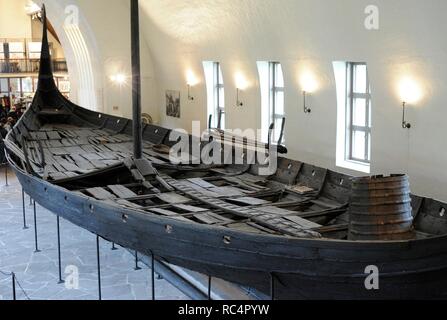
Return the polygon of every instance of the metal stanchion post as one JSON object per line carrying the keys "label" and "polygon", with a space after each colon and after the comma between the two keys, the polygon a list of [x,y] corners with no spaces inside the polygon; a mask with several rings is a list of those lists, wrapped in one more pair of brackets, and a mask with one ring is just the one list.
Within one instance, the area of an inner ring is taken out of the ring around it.
{"label": "metal stanchion post", "polygon": [[112,242],[112,246],[111,250],[113,251],[118,250],[118,247],[117,249],[114,242]]}
{"label": "metal stanchion post", "polygon": [[23,218],[23,222],[24,226],[23,229],[28,229],[26,222],[26,217],[25,200],[25,193],[22,187],[22,202]]}
{"label": "metal stanchion post", "polygon": [[4,186],[8,187],[9,186],[8,179],[8,164],[6,164],[5,167],[5,177],[6,185]]}
{"label": "metal stanchion post", "polygon": [[98,296],[100,301],[102,300],[101,281],[101,274],[100,257],[100,253],[99,240],[99,236],[96,236],[96,240],[97,258],[97,265],[98,283]]}
{"label": "metal stanchion post", "polygon": [[17,300],[16,293],[16,278],[15,273],[12,273],[12,286],[13,296],[13,300],[15,301]]}
{"label": "metal stanchion post", "polygon": [[152,300],[154,301],[156,300],[155,293],[155,257],[153,252],[151,252],[151,273],[152,291]]}
{"label": "metal stanchion post", "polygon": [[34,224],[35,242],[35,253],[39,253],[41,251],[38,248],[38,240],[37,223],[37,218],[36,207],[36,203],[37,202],[33,201],[34,219]]}
{"label": "metal stanchion post", "polygon": [[62,274],[61,255],[61,249],[60,230],[60,218],[58,214],[57,217],[57,233],[58,251],[58,258],[59,276],[59,282],[57,283],[61,284],[65,282],[64,281],[62,278]]}

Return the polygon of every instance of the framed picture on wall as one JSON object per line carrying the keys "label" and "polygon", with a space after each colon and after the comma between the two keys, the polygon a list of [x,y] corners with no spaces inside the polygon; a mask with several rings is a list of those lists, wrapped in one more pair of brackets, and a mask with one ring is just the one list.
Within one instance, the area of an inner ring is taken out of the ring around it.
{"label": "framed picture on wall", "polygon": [[181,113],[180,110],[180,91],[168,90],[166,92],[166,112],[167,116],[171,117],[180,118]]}

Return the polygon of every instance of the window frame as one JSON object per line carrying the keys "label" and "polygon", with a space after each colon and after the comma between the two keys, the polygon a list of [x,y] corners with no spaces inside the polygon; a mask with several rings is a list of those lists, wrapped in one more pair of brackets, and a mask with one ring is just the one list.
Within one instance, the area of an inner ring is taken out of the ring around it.
{"label": "window frame", "polygon": [[[371,165],[371,133],[372,129],[371,122],[371,91],[367,63],[363,62],[348,62],[346,65],[346,78],[347,98],[346,127],[345,160],[366,165]],[[366,93],[361,93],[355,92],[355,86],[354,86],[356,74],[355,70],[357,66],[366,66]],[[360,159],[353,156],[354,142],[354,136],[356,132],[363,132],[365,135],[365,152],[364,159]],[[357,99],[365,99],[365,126],[359,126],[354,124],[354,113],[355,103]]]}
{"label": "window frame", "polygon": [[4,42],[0,42],[0,60],[6,60],[7,44]]}
{"label": "window frame", "polygon": [[222,72],[220,62],[213,62],[213,76],[214,82],[213,86],[214,96],[214,112],[216,117],[216,121],[217,127],[221,127],[219,129],[225,130],[226,123],[225,118],[226,114],[225,107],[225,102],[223,106],[220,105],[221,96],[225,99],[225,96],[223,78],[220,82]]}
{"label": "window frame", "polygon": [[[17,41],[13,41],[7,42],[7,59],[10,60],[17,61],[22,60],[26,60],[27,56],[27,49],[26,42],[24,41],[15,40]],[[20,44],[21,46],[21,51],[12,51],[11,49],[12,45]],[[13,57],[13,55],[15,56],[16,55],[21,57]]]}
{"label": "window frame", "polygon": [[[270,117],[270,123],[268,124],[268,128],[272,122],[276,124],[277,120],[282,120],[285,116],[285,102],[283,106],[284,113],[282,114],[277,113],[277,94],[281,92],[285,98],[285,91],[284,85],[281,87],[277,86],[276,80],[278,72],[278,66],[282,68],[281,63],[276,61],[269,61],[269,101],[270,105],[269,109]],[[275,128],[274,135],[274,141],[280,137],[276,137],[276,131],[280,128]],[[279,142],[280,144],[285,143],[285,138],[283,134],[282,141]],[[283,81],[284,83],[284,78]]]}
{"label": "window frame", "polygon": [[[28,51],[27,58],[30,60],[40,60],[41,52],[42,41],[28,41],[27,43],[27,47]],[[37,51],[32,50],[32,48],[34,45],[38,45],[38,47]]]}

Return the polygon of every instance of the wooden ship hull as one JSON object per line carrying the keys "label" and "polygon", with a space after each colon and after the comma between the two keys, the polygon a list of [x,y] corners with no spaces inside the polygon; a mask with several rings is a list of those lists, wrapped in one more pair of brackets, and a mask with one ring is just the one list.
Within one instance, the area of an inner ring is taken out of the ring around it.
{"label": "wooden ship hull", "polygon": [[[276,174],[268,177],[258,176],[256,166],[241,165],[237,166],[172,165],[163,150],[172,145],[168,137],[171,130],[147,124],[143,127],[144,160],[132,159],[132,121],[87,110],[73,104],[61,95],[53,81],[44,21],[44,36],[38,89],[31,107],[5,140],[7,158],[26,193],[42,206],[76,225],[119,245],[189,269],[256,289],[277,299],[438,299],[447,297],[447,218],[444,214],[447,204],[412,195],[410,212],[415,232],[410,239],[395,239],[400,233],[392,228],[401,226],[402,222],[388,224],[375,233],[376,239],[349,240],[349,207],[352,185],[351,177],[301,162],[280,158]],[[379,272],[379,290],[367,290],[367,266],[376,266]]]}

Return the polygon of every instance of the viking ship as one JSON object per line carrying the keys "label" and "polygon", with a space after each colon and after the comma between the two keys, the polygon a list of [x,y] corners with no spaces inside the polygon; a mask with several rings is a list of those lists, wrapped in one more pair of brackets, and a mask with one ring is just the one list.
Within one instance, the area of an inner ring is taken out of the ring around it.
{"label": "viking ship", "polygon": [[[430,299],[447,297],[447,204],[410,194],[407,176],[355,178],[320,167],[283,157],[278,159],[278,168],[273,175],[261,176],[257,165],[186,165],[172,163],[167,152],[174,144],[169,138],[171,130],[151,124],[143,124],[143,158],[133,158],[132,120],[87,110],[72,103],[61,94],[54,83],[47,37],[47,23],[45,15],[38,87],[32,105],[5,140],[7,158],[26,193],[42,206],[59,216],[105,239],[141,253],[155,256],[162,261],[258,290],[277,299]],[[371,275],[368,270],[377,270],[377,286],[368,286],[368,279]],[[241,145],[234,142],[233,148],[248,148],[247,143]],[[211,130],[215,136],[220,134],[218,130]]]}

